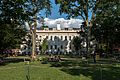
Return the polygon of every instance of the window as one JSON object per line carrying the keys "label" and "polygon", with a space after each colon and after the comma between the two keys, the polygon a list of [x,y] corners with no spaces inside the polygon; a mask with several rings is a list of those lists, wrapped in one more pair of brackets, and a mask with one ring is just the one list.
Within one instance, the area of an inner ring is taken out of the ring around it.
{"label": "window", "polygon": [[56,37],[55,35],[54,40],[57,39],[57,35]]}
{"label": "window", "polygon": [[69,40],[71,40],[71,36],[69,36]]}
{"label": "window", "polygon": [[55,45],[55,49],[57,49],[57,45]]}
{"label": "window", "polygon": [[53,28],[49,28],[49,30],[53,30]]}
{"label": "window", "polygon": [[65,30],[68,30],[68,28],[65,28]]}
{"label": "window", "polygon": [[38,37],[41,38],[41,36]]}
{"label": "window", "polygon": [[67,40],[67,36],[65,36],[65,40]]}
{"label": "window", "polygon": [[63,49],[63,45],[61,45],[61,49]]}
{"label": "window", "polygon": [[69,47],[71,50],[71,45]]}
{"label": "window", "polygon": [[51,49],[54,47],[51,45],[50,48]]}
{"label": "window", "polygon": [[46,39],[48,39],[48,36],[46,36]]}
{"label": "window", "polygon": [[38,35],[36,35],[36,38],[38,38]]}
{"label": "window", "polygon": [[52,41],[52,37],[51,35],[51,39]]}
{"label": "window", "polygon": [[63,36],[61,36],[61,40],[63,40]]}

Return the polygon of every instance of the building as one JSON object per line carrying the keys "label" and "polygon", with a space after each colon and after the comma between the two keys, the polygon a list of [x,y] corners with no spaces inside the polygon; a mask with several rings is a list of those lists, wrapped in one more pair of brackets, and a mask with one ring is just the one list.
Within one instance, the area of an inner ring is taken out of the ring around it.
{"label": "building", "polygon": [[59,25],[58,24],[56,28],[45,28],[42,30],[37,30],[36,33],[36,43],[37,47],[36,47],[38,51],[39,49],[39,45],[42,44],[44,39],[47,39],[48,43],[48,47],[47,52],[55,54],[53,53],[59,53],[57,54],[61,53],[65,53],[68,52],[66,53],[73,51],[73,45],[71,44],[71,40],[74,38],[72,37],[79,36],[78,32],[79,30],[79,28],[68,28],[60,29]]}
{"label": "building", "polygon": [[[72,46],[71,42],[73,38],[73,37],[78,36],[79,36],[78,31],[79,31],[82,24],[83,20],[78,19],[74,19],[70,18],[69,20],[65,20],[64,18],[54,19],[45,18],[43,22],[39,22],[38,20],[37,24],[37,28],[38,28],[36,31],[36,51],[39,52],[40,52],[41,45],[42,45],[44,40],[47,40],[47,44],[48,42],[46,52],[53,53],[64,53],[73,51],[74,49],[73,44]],[[31,46],[33,45],[31,44],[32,38],[30,38],[31,34],[32,33],[28,33],[28,35],[24,38],[27,40],[23,41],[23,44],[21,45],[22,53],[30,53],[32,49]],[[40,27],[40,26],[44,25],[44,28]],[[49,26],[49,28],[46,27],[45,29],[45,26]]]}

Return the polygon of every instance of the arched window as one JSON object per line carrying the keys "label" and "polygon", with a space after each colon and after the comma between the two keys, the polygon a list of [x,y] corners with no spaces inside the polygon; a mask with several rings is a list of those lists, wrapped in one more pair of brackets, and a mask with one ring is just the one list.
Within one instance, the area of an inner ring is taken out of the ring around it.
{"label": "arched window", "polygon": [[65,40],[67,40],[67,36],[65,36]]}
{"label": "arched window", "polygon": [[63,40],[63,36],[61,36],[61,40]]}
{"label": "arched window", "polygon": [[54,40],[57,39],[57,35],[56,37],[55,35]]}
{"label": "arched window", "polygon": [[52,41],[52,36],[50,38]]}
{"label": "arched window", "polygon": [[71,36],[69,36],[69,40],[71,40]]}

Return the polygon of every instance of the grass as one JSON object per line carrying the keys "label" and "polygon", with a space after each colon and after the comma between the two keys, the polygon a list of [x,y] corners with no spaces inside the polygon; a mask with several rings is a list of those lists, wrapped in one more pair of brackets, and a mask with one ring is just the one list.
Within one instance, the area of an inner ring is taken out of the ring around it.
{"label": "grass", "polygon": [[115,63],[113,64],[105,63],[101,65],[99,64],[103,61],[100,61],[96,64],[92,63],[90,60],[88,64],[84,63],[79,59],[74,59],[76,58],[71,59],[70,57],[70,59],[59,62],[48,62],[48,64],[41,64],[41,62],[40,61],[30,62],[28,65],[27,62],[15,62],[13,63],[11,62],[0,66],[0,80],[119,80],[120,78],[120,65],[118,62],[117,64]]}
{"label": "grass", "polygon": [[39,62],[33,62],[29,64],[29,66],[25,63],[24,62],[21,62],[17,63],[11,63],[7,65],[3,66],[0,66],[0,80],[27,80],[26,76],[28,75],[28,67],[29,67],[29,71],[30,79],[28,80],[77,80],[75,79],[79,80],[79,77],[75,77],[62,71],[57,68],[53,67],[49,67],[51,66],[48,64],[42,64]]}

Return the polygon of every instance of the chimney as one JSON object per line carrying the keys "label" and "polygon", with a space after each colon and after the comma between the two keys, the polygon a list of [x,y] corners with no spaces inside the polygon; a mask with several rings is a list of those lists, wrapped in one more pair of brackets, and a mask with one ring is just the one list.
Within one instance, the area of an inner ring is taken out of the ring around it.
{"label": "chimney", "polygon": [[57,23],[57,30],[61,30],[60,23]]}

